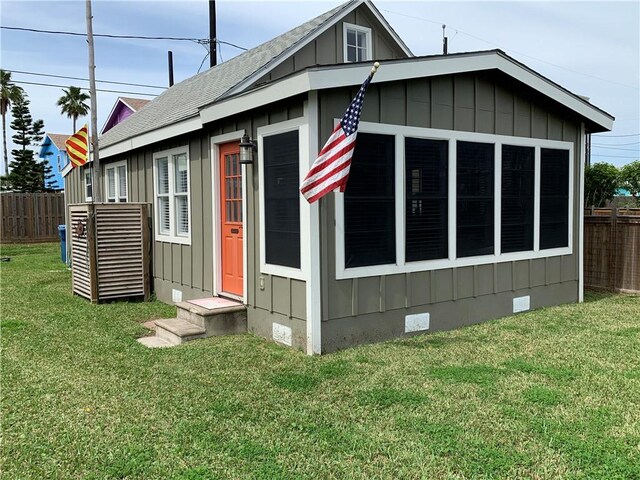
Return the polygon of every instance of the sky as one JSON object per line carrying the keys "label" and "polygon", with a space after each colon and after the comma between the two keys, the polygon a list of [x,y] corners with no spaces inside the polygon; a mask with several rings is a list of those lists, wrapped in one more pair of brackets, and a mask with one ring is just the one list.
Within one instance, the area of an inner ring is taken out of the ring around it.
{"label": "sky", "polygon": [[[640,2],[588,1],[503,1],[495,2],[465,1],[381,1],[373,2],[416,56],[442,53],[442,25],[446,24],[450,53],[499,48],[526,65],[574,93],[588,97],[592,103],[616,117],[612,132],[593,136],[592,163],[606,162],[621,166],[640,157]],[[61,114],[55,103],[69,85],[88,87],[88,81],[58,78],[45,75],[88,78],[87,45],[84,37],[19,31],[2,28],[0,32],[0,68],[13,71],[12,78],[28,93],[33,119],[43,119],[46,132],[72,134],[72,121]],[[124,93],[99,91],[97,95],[98,130],[102,128],[118,96],[152,98],[163,89],[132,85],[168,86],[167,51],[173,51],[175,83],[209,67],[206,47],[194,41],[95,38],[96,80],[129,83],[125,85],[97,82],[99,90],[116,90]],[[207,0],[189,1],[107,1],[93,0],[93,29],[96,34],[173,37],[204,39],[209,35]],[[218,39],[241,47],[252,48],[342,3],[309,1],[229,1],[217,0]],[[85,1],[22,1],[0,0],[0,22],[1,26],[86,33]],[[223,43],[219,48],[218,61],[225,61],[243,51]],[[78,120],[78,125],[91,122],[88,118]],[[50,84],[55,87],[29,84],[25,82]]]}

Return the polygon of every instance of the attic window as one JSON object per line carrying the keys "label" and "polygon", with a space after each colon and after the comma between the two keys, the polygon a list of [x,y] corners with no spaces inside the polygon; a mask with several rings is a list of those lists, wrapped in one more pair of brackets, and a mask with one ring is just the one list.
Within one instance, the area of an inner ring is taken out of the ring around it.
{"label": "attic window", "polygon": [[372,59],[372,36],[370,28],[344,23],[343,26],[344,50],[344,56],[345,62],[354,62],[367,61]]}

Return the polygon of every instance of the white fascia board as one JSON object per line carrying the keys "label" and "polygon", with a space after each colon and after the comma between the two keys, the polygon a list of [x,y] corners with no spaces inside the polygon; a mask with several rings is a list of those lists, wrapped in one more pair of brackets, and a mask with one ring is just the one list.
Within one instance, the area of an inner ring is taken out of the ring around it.
{"label": "white fascia board", "polygon": [[64,177],[66,177],[73,168],[71,161],[69,161],[65,167],[61,170],[61,175]]}
{"label": "white fascia board", "polygon": [[413,57],[414,55],[402,39],[395,31],[391,26],[386,19],[370,0],[364,0],[364,4],[368,6],[371,11],[376,18],[383,26],[396,42],[398,45],[408,57]]}
{"label": "white fascia board", "polygon": [[105,134],[104,130],[106,126],[109,122],[117,107],[120,103],[122,103],[126,105],[126,103],[122,101],[121,97],[118,97],[111,110],[109,114],[106,118],[106,120],[101,130],[100,131],[100,135]]}
{"label": "white fascia board", "polygon": [[105,158],[125,153],[137,148],[139,148],[174,137],[202,129],[201,117],[196,116],[143,134],[117,143],[106,147],[100,148],[100,157]]}
{"label": "white fascia board", "polygon": [[498,61],[497,68],[512,77],[524,83],[545,95],[557,101],[565,106],[606,129],[611,130],[613,126],[613,118],[589,105],[555,85],[548,80],[516,64],[508,59],[496,54]]}

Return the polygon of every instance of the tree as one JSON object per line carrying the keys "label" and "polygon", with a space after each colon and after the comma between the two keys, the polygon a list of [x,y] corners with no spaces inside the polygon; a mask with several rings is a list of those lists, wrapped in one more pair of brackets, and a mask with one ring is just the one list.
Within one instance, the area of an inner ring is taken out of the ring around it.
{"label": "tree", "polygon": [[620,170],[620,187],[629,191],[635,202],[638,206],[640,191],[640,159],[623,166]]}
{"label": "tree", "polygon": [[68,118],[72,118],[73,122],[73,133],[76,133],[76,122],[78,117],[86,116],[89,112],[90,108],[85,102],[90,98],[90,95],[81,91],[79,87],[70,86],[69,89],[63,89],[64,95],[57,100],[57,105],[61,107],[61,114],[66,114]]}
{"label": "tree", "polygon": [[8,175],[9,172],[8,167],[9,165],[7,149],[6,120],[6,114],[12,104],[19,100],[23,93],[22,88],[11,83],[11,72],[0,69],[0,86],[1,90],[0,103],[0,111],[2,118],[3,139],[4,153],[4,174]]}
{"label": "tree", "polygon": [[15,133],[12,137],[15,144],[19,147],[11,151],[13,158],[11,165],[11,172],[4,179],[4,187],[15,191],[26,192],[37,192],[46,191],[45,180],[47,166],[46,161],[39,162],[35,158],[35,152],[29,147],[37,147],[41,143],[44,133],[44,124],[42,120],[33,121],[29,108],[29,101],[25,93],[13,104],[12,111],[13,120],[11,127]]}
{"label": "tree", "polygon": [[585,174],[585,206],[601,207],[604,206],[606,201],[613,199],[619,186],[619,170],[614,166],[607,163],[597,163],[587,168]]}

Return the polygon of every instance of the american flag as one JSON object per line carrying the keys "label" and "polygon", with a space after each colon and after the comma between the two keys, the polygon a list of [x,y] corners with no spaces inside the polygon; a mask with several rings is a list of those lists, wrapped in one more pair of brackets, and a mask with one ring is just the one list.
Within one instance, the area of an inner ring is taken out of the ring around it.
{"label": "american flag", "polygon": [[328,193],[338,189],[344,193],[350,170],[351,160],[353,154],[365,93],[379,65],[377,61],[340,121],[338,123],[310,169],[301,186],[300,191],[310,204],[314,202]]}

